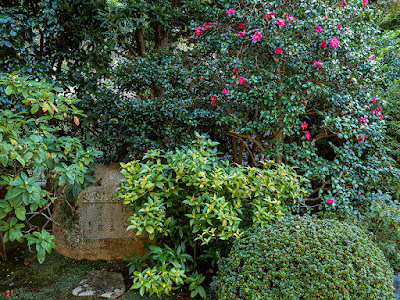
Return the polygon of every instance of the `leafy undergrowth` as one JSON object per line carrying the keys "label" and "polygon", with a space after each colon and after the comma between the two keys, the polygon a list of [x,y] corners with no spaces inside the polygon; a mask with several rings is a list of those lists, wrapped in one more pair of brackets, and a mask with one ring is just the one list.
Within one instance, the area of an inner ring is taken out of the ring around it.
{"label": "leafy undergrowth", "polygon": [[[39,264],[36,260],[27,266],[24,264],[24,260],[33,256],[24,245],[17,243],[12,244],[7,244],[7,250],[8,260],[4,263],[0,263],[0,300],[12,300],[17,299],[22,300],[40,300],[44,299],[71,300],[78,299],[99,300],[105,298],[99,297],[74,297],[71,292],[85,276],[86,273],[92,270],[98,270],[117,271],[123,273],[125,280],[125,285],[129,288],[131,284],[126,264],[120,261],[92,261],[84,260],[76,261],[65,257],[59,254],[54,252],[48,256],[43,264]],[[153,296],[140,296],[137,292],[129,291],[117,299],[124,300],[155,300],[159,298]],[[161,298],[167,300],[181,300],[188,299],[182,293],[170,298]],[[5,296],[7,290],[11,291],[11,296]]]}

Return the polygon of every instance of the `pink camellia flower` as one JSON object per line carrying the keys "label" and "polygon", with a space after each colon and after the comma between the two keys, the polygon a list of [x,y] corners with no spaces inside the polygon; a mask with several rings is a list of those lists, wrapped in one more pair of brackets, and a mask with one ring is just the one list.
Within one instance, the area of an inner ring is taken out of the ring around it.
{"label": "pink camellia flower", "polygon": [[278,17],[276,23],[275,24],[279,26],[284,26],[285,24],[285,20]]}
{"label": "pink camellia flower", "polygon": [[203,28],[207,29],[206,30],[207,32],[210,28],[211,24],[210,22],[207,22],[203,24]]}
{"label": "pink camellia flower", "polygon": [[343,28],[342,27],[342,25],[338,24],[337,27],[339,29]]}
{"label": "pink camellia flower", "polygon": [[328,46],[327,41],[327,39],[325,39],[320,43],[320,47],[325,48]]}
{"label": "pink camellia flower", "polygon": [[294,18],[296,17],[290,16],[288,18],[289,23],[293,22],[291,21],[295,21],[298,19]]}
{"label": "pink camellia flower", "polygon": [[245,25],[242,23],[241,22],[238,26],[239,31],[240,30],[244,30],[245,29]]}
{"label": "pink camellia flower", "polygon": [[316,32],[320,32],[319,33],[323,31],[322,27],[319,25],[318,25],[314,28],[316,28]]}
{"label": "pink camellia flower", "polygon": [[245,84],[245,78],[242,76],[240,76],[238,80],[238,84],[242,85]]}
{"label": "pink camellia flower", "polygon": [[325,201],[330,205],[334,204],[334,200],[333,199],[329,199]]}
{"label": "pink camellia flower", "polygon": [[278,47],[274,49],[274,50],[276,54],[281,54],[282,52],[282,48]]}
{"label": "pink camellia flower", "polygon": [[234,68],[232,71],[233,76],[236,76],[239,70],[237,69],[239,68]]}
{"label": "pink camellia flower", "polygon": [[380,112],[382,111],[382,108],[379,106],[377,106],[377,111]]}
{"label": "pink camellia flower", "polygon": [[375,57],[376,56],[372,55],[368,58],[371,60],[375,59]]}
{"label": "pink camellia flower", "polygon": [[375,97],[372,97],[371,100],[374,104],[376,101]]}
{"label": "pink camellia flower", "polygon": [[322,73],[322,70],[319,70],[317,71],[319,75],[320,74]]}
{"label": "pink camellia flower", "polygon": [[363,117],[365,118],[359,118],[358,120],[363,123],[367,123],[367,118]]}
{"label": "pink camellia flower", "polygon": [[221,91],[221,94],[229,93],[230,91],[225,88]]}
{"label": "pink camellia flower", "polygon": [[357,142],[361,142],[361,141],[365,140],[365,136],[360,133],[357,139]]}
{"label": "pink camellia flower", "polygon": [[243,31],[238,32],[238,36],[243,37],[247,35],[247,33],[244,29]]}
{"label": "pink camellia flower", "polygon": [[379,120],[382,120],[383,119],[383,115],[381,113],[379,116]]}
{"label": "pink camellia flower", "polygon": [[306,131],[305,133],[305,137],[308,141],[309,139],[310,141],[311,135],[309,131]]}
{"label": "pink camellia flower", "polygon": [[330,41],[331,48],[335,48],[339,46],[339,40],[336,38],[332,38]]}
{"label": "pink camellia flower", "polygon": [[201,76],[197,79],[200,80],[204,80],[204,78],[205,77]]}
{"label": "pink camellia flower", "polygon": [[368,0],[364,0],[362,3],[362,7],[366,7],[366,5],[370,2]]}
{"label": "pink camellia flower", "polygon": [[200,27],[196,27],[195,30],[196,35],[200,36],[202,33],[202,28],[199,26]]}
{"label": "pink camellia flower", "polygon": [[365,196],[362,192],[360,195],[361,197],[365,197]]}
{"label": "pink camellia flower", "polygon": [[261,33],[262,32],[257,31],[252,37],[252,39],[254,42],[261,39],[263,36]]}
{"label": "pink camellia flower", "polygon": [[374,112],[374,114],[378,115],[379,113],[379,111],[377,110],[372,111]]}
{"label": "pink camellia flower", "polygon": [[267,19],[271,19],[273,15],[274,16],[276,13],[276,11],[273,11],[266,14]]}
{"label": "pink camellia flower", "polygon": [[319,66],[324,66],[324,65],[321,61],[321,59],[317,60],[319,61],[315,60],[314,59],[313,64]]}
{"label": "pink camellia flower", "polygon": [[228,14],[231,14],[235,13],[235,10],[232,8],[231,8],[227,10],[226,13],[226,14],[230,15]]}
{"label": "pink camellia flower", "polygon": [[215,106],[216,105],[215,100],[216,102],[217,96],[216,95],[212,95],[211,98],[211,106]]}
{"label": "pink camellia flower", "polygon": [[302,131],[303,130],[305,130],[308,126],[308,125],[304,120],[301,124]]}
{"label": "pink camellia flower", "polygon": [[346,0],[342,0],[342,8],[343,8],[347,5]]}

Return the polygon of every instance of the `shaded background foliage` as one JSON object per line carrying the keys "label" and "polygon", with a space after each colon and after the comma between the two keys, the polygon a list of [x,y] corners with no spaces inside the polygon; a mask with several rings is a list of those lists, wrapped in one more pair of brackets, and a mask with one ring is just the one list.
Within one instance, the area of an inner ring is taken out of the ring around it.
{"label": "shaded background foliage", "polygon": [[[60,0],[56,1],[5,1],[2,5],[0,34],[2,38],[0,44],[1,72],[19,70],[23,74],[34,73],[37,78],[47,77],[82,100],[78,106],[88,115],[76,130],[76,134],[96,139],[98,146],[104,150],[103,161],[123,161],[135,156],[140,156],[150,148],[172,149],[185,144],[192,139],[193,131],[206,132],[223,146],[222,151],[236,161],[253,164],[262,156],[273,158],[282,154],[284,161],[301,168],[314,182],[310,196],[320,202],[323,189],[335,189],[348,182],[332,182],[333,178],[340,178],[351,161],[363,166],[363,174],[350,179],[358,182],[373,174],[366,169],[375,169],[387,173],[384,177],[392,177],[393,170],[381,164],[382,157],[391,157],[381,139],[384,125],[369,129],[375,146],[368,145],[362,149],[354,147],[354,122],[344,117],[363,107],[348,106],[353,99],[363,93],[372,96],[379,83],[388,88],[388,83],[383,81],[378,68],[370,63],[362,63],[343,47],[338,57],[347,56],[348,63],[357,63],[358,71],[365,75],[372,66],[376,73],[371,77],[353,76],[353,70],[340,70],[341,75],[350,76],[361,84],[358,88],[338,87],[333,73],[327,77],[328,84],[321,85],[321,76],[302,76],[311,72],[310,67],[300,67],[294,55],[287,64],[286,75],[288,80],[281,83],[293,91],[302,84],[308,85],[292,94],[295,99],[284,100],[285,105],[275,107],[273,99],[282,87],[275,88],[272,83],[279,79],[278,73],[273,73],[277,63],[271,56],[271,48],[289,44],[307,52],[303,58],[307,60],[319,51],[319,46],[308,49],[306,35],[295,43],[289,33],[281,42],[270,39],[263,49],[260,44],[244,43],[240,37],[233,37],[232,32],[241,21],[249,28],[256,28],[261,21],[260,9],[274,8],[274,3],[263,4],[264,8],[252,1],[121,1]],[[358,33],[341,35],[346,46],[366,55],[377,50],[380,34],[371,24],[371,20],[382,22],[374,17],[371,10],[356,18],[355,11],[347,10],[349,23],[357,22]],[[236,114],[227,114],[226,106],[210,107],[210,95],[219,93],[227,83],[232,84],[231,71],[235,67],[242,68],[243,74],[251,74],[250,85],[263,85],[268,77],[271,83],[258,90],[238,90],[230,97],[238,97],[244,101],[232,108]],[[304,120],[315,125],[310,132],[315,138],[315,146],[302,143],[298,119],[299,114],[308,114]],[[313,97],[304,108],[290,105],[304,91],[314,94],[337,94],[331,102],[323,104],[323,97]],[[323,7],[312,1],[286,3],[290,14],[293,4],[299,8],[297,15],[302,14],[303,6],[310,6],[316,23],[319,16],[326,15]],[[261,133],[261,144],[268,140],[267,146],[260,150],[257,144],[236,134],[255,132]],[[211,21],[210,30],[200,38],[194,34],[194,27]],[[361,190],[351,194],[339,190],[340,196],[346,198],[343,209],[354,196],[365,192]],[[272,62],[272,68],[263,69],[252,63],[258,51],[260,63]],[[334,102],[337,108],[342,106],[342,111],[331,111],[322,116],[321,112]],[[395,77],[397,68],[391,61],[385,73],[391,73],[390,78]],[[255,97],[265,103],[264,110],[257,116],[258,104],[253,101]],[[282,113],[286,114],[280,130],[276,131],[276,121]],[[239,9],[234,17],[227,16],[224,11],[230,7]],[[292,22],[294,32],[301,32],[303,22]],[[235,56],[236,47],[244,47],[240,56]],[[333,63],[326,62],[326,68],[336,68]],[[375,48],[369,46],[374,38]],[[334,55],[325,57],[335,59]]]}

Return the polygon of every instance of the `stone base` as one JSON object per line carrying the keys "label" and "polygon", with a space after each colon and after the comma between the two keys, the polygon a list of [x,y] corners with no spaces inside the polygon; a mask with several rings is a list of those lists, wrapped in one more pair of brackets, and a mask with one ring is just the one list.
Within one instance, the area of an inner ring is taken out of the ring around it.
{"label": "stone base", "polygon": [[54,241],[55,245],[55,251],[65,256],[78,260],[84,259],[91,260],[120,260],[124,258],[130,258],[134,254],[141,256],[146,253],[144,246],[145,242],[138,237],[134,239],[82,239],[82,237],[76,241],[75,247],[68,242],[67,237],[73,235],[75,236],[71,238],[78,238],[71,230],[65,229],[61,230],[53,228],[53,234],[55,237]]}
{"label": "stone base", "polygon": [[120,181],[124,177],[120,172],[121,168],[119,164],[112,164],[110,165],[96,165],[97,170],[94,175],[95,179],[100,185],[92,185],[78,195],[74,209],[74,223],[72,227],[66,226],[58,217],[61,211],[61,203],[66,197],[65,192],[59,192],[54,207],[54,212],[53,216],[59,225],[53,223],[53,231],[55,247],[55,251],[63,255],[74,259],[103,260],[118,260],[131,257],[134,253],[142,257],[146,252],[144,248],[145,240],[140,236],[136,236],[134,230],[125,231],[130,224],[124,220],[132,214],[127,211],[120,202],[115,193]]}

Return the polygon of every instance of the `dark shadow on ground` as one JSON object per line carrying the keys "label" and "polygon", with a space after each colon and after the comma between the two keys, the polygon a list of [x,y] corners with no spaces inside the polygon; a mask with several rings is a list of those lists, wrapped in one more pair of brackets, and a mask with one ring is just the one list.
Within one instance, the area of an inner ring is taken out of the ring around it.
{"label": "dark shadow on ground", "polygon": [[[84,277],[87,272],[93,270],[99,270],[114,271],[123,273],[125,280],[125,284],[128,289],[131,285],[131,281],[129,277],[127,266],[123,261],[91,261],[85,260],[75,261],[54,252],[46,257],[45,263],[41,264],[35,261],[28,265],[24,265],[24,260],[33,256],[25,245],[16,243],[6,243],[8,259],[6,263],[0,263],[0,300],[11,300],[17,299],[22,300],[78,300],[99,300],[105,298],[99,297],[74,297],[71,292]],[[154,300],[159,299],[155,296],[140,296],[138,292],[129,291],[117,299],[124,300]],[[192,299],[179,295],[161,299],[175,300]],[[4,295],[6,290],[10,290],[13,295],[9,296]]]}

